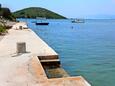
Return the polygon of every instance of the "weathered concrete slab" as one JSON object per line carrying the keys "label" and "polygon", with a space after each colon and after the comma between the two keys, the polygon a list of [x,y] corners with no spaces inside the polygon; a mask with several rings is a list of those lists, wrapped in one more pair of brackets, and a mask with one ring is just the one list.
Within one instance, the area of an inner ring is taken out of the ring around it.
{"label": "weathered concrete slab", "polygon": [[83,77],[80,76],[76,77],[70,77],[66,78],[68,77],[64,78],[51,79],[47,80],[52,84],[49,86],[90,86],[85,80]]}
{"label": "weathered concrete slab", "polygon": [[4,40],[1,40],[0,45],[0,49],[1,47],[0,52],[3,54],[0,54],[0,57],[3,56],[9,55],[10,56],[16,53],[16,43],[19,42],[25,42],[27,47],[27,52],[38,56],[51,55],[57,55],[57,53],[52,49],[43,41],[32,31],[30,29],[24,30],[19,30],[11,29],[10,31],[9,29],[9,34],[7,34],[4,38]]}

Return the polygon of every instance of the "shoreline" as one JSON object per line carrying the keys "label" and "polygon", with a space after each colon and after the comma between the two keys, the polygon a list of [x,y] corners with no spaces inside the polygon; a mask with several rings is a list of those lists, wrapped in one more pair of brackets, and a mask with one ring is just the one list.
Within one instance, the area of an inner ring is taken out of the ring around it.
{"label": "shoreline", "polygon": [[[14,24],[13,28],[8,31],[10,33],[4,37],[0,43],[0,69],[1,67],[0,74],[0,85],[3,86],[27,86],[25,85],[32,86],[53,86],[74,86],[91,86],[84,78],[80,76],[72,77],[54,78],[49,79],[46,74],[45,69],[44,71],[43,65],[48,65],[43,63],[46,62],[51,62],[51,65],[48,66],[51,66],[53,61],[53,65],[60,66],[60,61],[58,57],[58,54],[48,45],[38,36],[30,29],[17,29],[21,26],[25,26],[26,23],[22,22],[21,22]],[[25,42],[26,44],[26,49],[27,53],[20,54],[16,54],[16,46],[17,42]]]}

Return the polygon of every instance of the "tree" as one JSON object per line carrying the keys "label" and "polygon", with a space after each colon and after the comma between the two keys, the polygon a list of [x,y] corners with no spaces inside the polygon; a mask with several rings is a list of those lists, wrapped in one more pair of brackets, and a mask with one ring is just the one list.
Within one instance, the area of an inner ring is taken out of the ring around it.
{"label": "tree", "polygon": [[9,17],[11,14],[10,10],[7,8],[2,8],[3,14],[2,13],[3,17],[8,18],[9,18]]}
{"label": "tree", "polygon": [[11,12],[9,8],[3,8],[0,3],[0,18],[4,18],[10,20],[15,20],[15,18]]}
{"label": "tree", "polygon": [[0,3],[0,10],[2,6]]}

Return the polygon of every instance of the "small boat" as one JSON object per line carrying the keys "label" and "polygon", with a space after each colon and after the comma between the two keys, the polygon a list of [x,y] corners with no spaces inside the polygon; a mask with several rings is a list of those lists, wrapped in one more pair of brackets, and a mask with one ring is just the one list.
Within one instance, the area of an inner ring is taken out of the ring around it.
{"label": "small boat", "polygon": [[49,23],[45,22],[47,23],[43,22],[36,22],[36,25],[49,25]]}
{"label": "small boat", "polygon": [[46,18],[43,18],[37,17],[38,20],[40,20],[40,22],[35,21],[37,22],[34,24],[39,25],[50,25],[48,24],[50,23],[46,22]]}
{"label": "small boat", "polygon": [[72,23],[85,23],[84,19],[74,19],[76,20],[72,20]]}

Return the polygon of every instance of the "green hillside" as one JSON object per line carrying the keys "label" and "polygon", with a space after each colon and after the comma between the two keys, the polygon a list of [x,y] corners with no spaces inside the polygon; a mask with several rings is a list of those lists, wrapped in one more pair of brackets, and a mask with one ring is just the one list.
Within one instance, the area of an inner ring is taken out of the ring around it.
{"label": "green hillside", "polygon": [[48,19],[64,19],[66,18],[58,14],[43,8],[37,7],[29,7],[31,8],[27,8],[14,12],[13,15],[17,18],[33,18],[40,17],[44,17]]}

